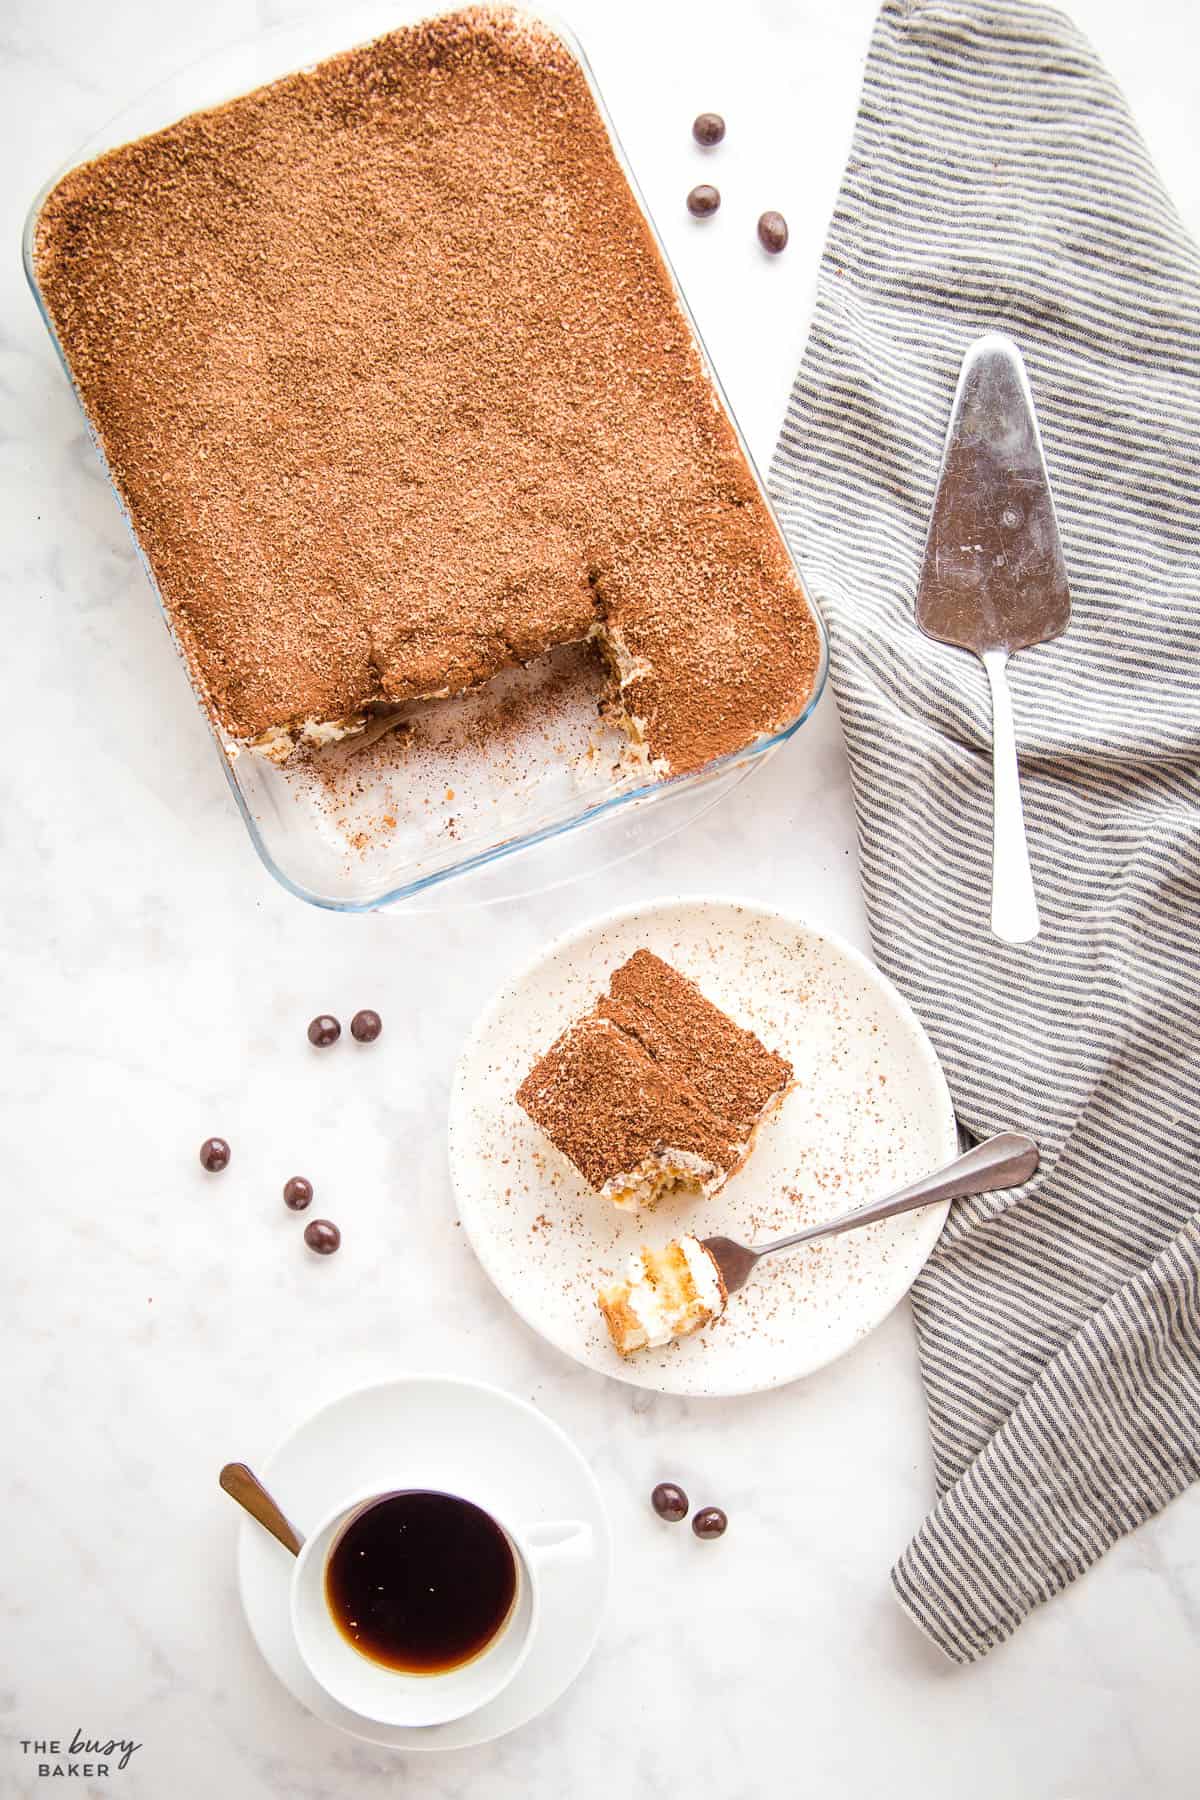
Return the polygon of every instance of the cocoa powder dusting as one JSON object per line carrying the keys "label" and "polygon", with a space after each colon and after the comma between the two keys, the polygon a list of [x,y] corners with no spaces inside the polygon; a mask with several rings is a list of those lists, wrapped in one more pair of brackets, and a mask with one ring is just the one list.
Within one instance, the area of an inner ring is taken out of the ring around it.
{"label": "cocoa powder dusting", "polygon": [[595,1189],[634,1170],[641,1161],[666,1146],[698,1158],[715,1171],[731,1169],[738,1155],[725,1124],[696,1095],[662,1073],[640,1046],[607,1020],[590,1013],[562,1034],[529,1073],[516,1094],[517,1102]]}
{"label": "cocoa powder dusting", "polygon": [[710,1002],[693,983],[653,953],[640,948],[611,975],[608,991],[591,1011],[566,1030],[532,1068],[516,1094],[517,1102],[596,1189],[666,1146],[696,1155],[727,1176],[738,1166],[766,1109],[788,1088],[792,1067]]}
{"label": "cocoa powder dusting", "polygon": [[703,995],[694,983],[650,951],[637,950],[610,978],[609,995],[598,1002],[596,1011],[641,1045],[663,1073],[693,1090],[724,1122],[733,1141],[748,1142],[766,1107],[784,1093],[792,1079],[791,1064],[766,1048],[754,1033],[741,1027]]}
{"label": "cocoa powder dusting", "polygon": [[394,34],[112,152],[70,173],[44,202],[36,237],[37,278],[67,361],[202,690],[225,734],[237,740],[473,686],[558,644],[614,632],[628,658],[623,710],[643,721],[650,753],[678,773],[788,723],[810,695],[819,656],[814,621],[574,58],[548,28],[509,12],[474,8]]}

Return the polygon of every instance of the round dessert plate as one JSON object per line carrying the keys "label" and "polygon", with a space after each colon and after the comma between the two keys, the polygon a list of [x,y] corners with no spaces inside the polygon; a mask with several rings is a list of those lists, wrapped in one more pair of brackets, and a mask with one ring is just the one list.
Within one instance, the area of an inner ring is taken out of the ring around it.
{"label": "round dessert plate", "polygon": [[436,1467],[439,1485],[469,1493],[484,1484],[503,1515],[526,1524],[570,1517],[592,1525],[594,1553],[579,1561],[555,1563],[542,1577],[542,1615],[537,1639],[522,1669],[498,1697],[468,1716],[429,1727],[387,1726],[363,1717],[338,1703],[318,1685],[299,1657],[290,1623],[290,1585],[294,1558],[259,1525],[243,1517],[238,1544],[239,1587],[250,1630],[270,1668],[297,1700],[317,1717],[363,1740],[413,1753],[467,1747],[490,1741],[531,1720],[559,1697],[582,1670],[594,1646],[604,1614],[611,1564],[610,1527],[595,1476],[566,1434],[534,1407],[500,1390],[454,1377],[406,1376],[349,1393],[307,1419],[261,1467],[261,1478],[302,1534],[314,1527],[347,1492],[394,1487],[398,1468],[411,1468],[413,1483],[422,1484],[422,1468]]}
{"label": "round dessert plate", "polygon": [[[679,1233],[724,1234],[749,1243],[777,1237],[876,1198],[951,1159],[959,1150],[952,1100],[932,1046],[910,1006],[860,952],[832,935],[760,905],[690,898],[621,911],[581,928],[551,946],[493,998],[462,1052],[450,1108],[450,1162],[462,1223],[485,1270],[518,1313],[549,1342],[591,1368],[639,1386],[678,1394],[727,1396],[783,1384],[818,1369],[862,1340],[904,1296],[938,1238],[948,1207],[932,1207],[769,1260],[729,1302],[724,1318],[690,1338],[623,1359],[613,1349],[595,1302],[596,1286],[619,1275],[640,1242],[660,1247]],[[650,949],[697,983],[705,995],[792,1063],[796,1086],[763,1124],[745,1166],[714,1197],[667,1198],[651,1211],[627,1214],[601,1199],[515,1103],[515,1091],[539,1055],[605,991],[610,974],[638,948]]]}

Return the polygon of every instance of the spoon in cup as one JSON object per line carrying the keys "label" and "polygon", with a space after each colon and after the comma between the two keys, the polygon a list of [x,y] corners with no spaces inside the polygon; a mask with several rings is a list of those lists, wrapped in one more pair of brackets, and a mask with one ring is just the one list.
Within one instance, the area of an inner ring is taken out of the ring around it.
{"label": "spoon in cup", "polygon": [[300,1533],[293,1527],[271,1495],[245,1463],[229,1463],[222,1468],[218,1484],[293,1555],[298,1555],[304,1541]]}

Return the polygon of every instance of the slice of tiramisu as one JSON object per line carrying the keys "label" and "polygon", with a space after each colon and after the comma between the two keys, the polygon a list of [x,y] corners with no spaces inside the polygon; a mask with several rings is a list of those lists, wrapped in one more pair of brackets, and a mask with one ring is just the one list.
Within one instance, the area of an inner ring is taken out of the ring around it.
{"label": "slice of tiramisu", "polygon": [[600,1288],[596,1296],[615,1348],[624,1357],[642,1349],[662,1347],[672,1340],[695,1332],[722,1314],[728,1299],[719,1266],[701,1241],[686,1234],[657,1252],[644,1245],[630,1258],[624,1279]]}
{"label": "slice of tiramisu", "polygon": [[567,1029],[530,1071],[515,1098],[600,1195],[621,1207],[649,1206],[674,1189],[714,1194],[747,1157],[760,1120],[786,1093],[792,1075],[791,1066],[704,997],[692,982],[647,950],[640,950],[612,974],[608,991],[590,1012]]}

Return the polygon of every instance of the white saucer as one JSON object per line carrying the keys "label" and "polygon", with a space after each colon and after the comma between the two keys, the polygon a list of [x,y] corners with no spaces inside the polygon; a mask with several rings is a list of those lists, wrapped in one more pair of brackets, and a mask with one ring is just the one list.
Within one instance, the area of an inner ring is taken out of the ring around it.
{"label": "white saucer", "polygon": [[[725,900],[689,899],[645,905],[605,917],[556,942],[496,995],[472,1033],[458,1064],[450,1109],[450,1162],[462,1223],[485,1270],[518,1313],[551,1343],[596,1371],[667,1393],[728,1396],[782,1384],[818,1369],[866,1336],[903,1297],[932,1249],[944,1222],[946,1205],[929,1208],[765,1262],[713,1327],[666,1348],[622,1360],[612,1348],[593,1296],[598,1283],[619,1273],[639,1241],[662,1244],[682,1230],[760,1242],[863,1204],[947,1162],[959,1150],[952,1100],[932,1046],[914,1012],[888,980],[848,943],[769,908]],[[515,1103],[515,1090],[538,1056],[605,991],[610,973],[639,947],[649,948],[696,981],[706,995],[793,1063],[797,1085],[762,1127],[746,1165],[710,1200],[666,1200],[651,1212],[628,1214],[601,1200]]]}
{"label": "white saucer", "polygon": [[504,1514],[523,1523],[569,1518],[587,1521],[593,1527],[595,1554],[583,1561],[554,1565],[543,1578],[543,1614],[538,1637],[525,1665],[506,1690],[475,1714],[430,1728],[390,1727],[366,1719],[330,1698],[311,1677],[296,1652],[289,1619],[290,1554],[247,1516],[241,1523],[238,1551],[239,1584],[248,1625],[268,1665],[293,1696],[317,1717],[363,1740],[412,1752],[468,1747],[494,1739],[527,1722],[553,1703],[579,1674],[594,1647],[605,1609],[611,1562],[610,1528],[599,1488],[584,1458],[562,1431],[532,1406],[495,1388],[455,1378],[422,1375],[399,1378],[350,1393],[312,1416],[284,1442],[261,1468],[261,1478],[301,1533],[305,1533],[349,1491],[392,1486],[410,1463],[413,1481],[420,1485],[423,1456],[437,1464],[440,1486],[456,1485],[467,1495],[486,1472],[487,1490]]}

